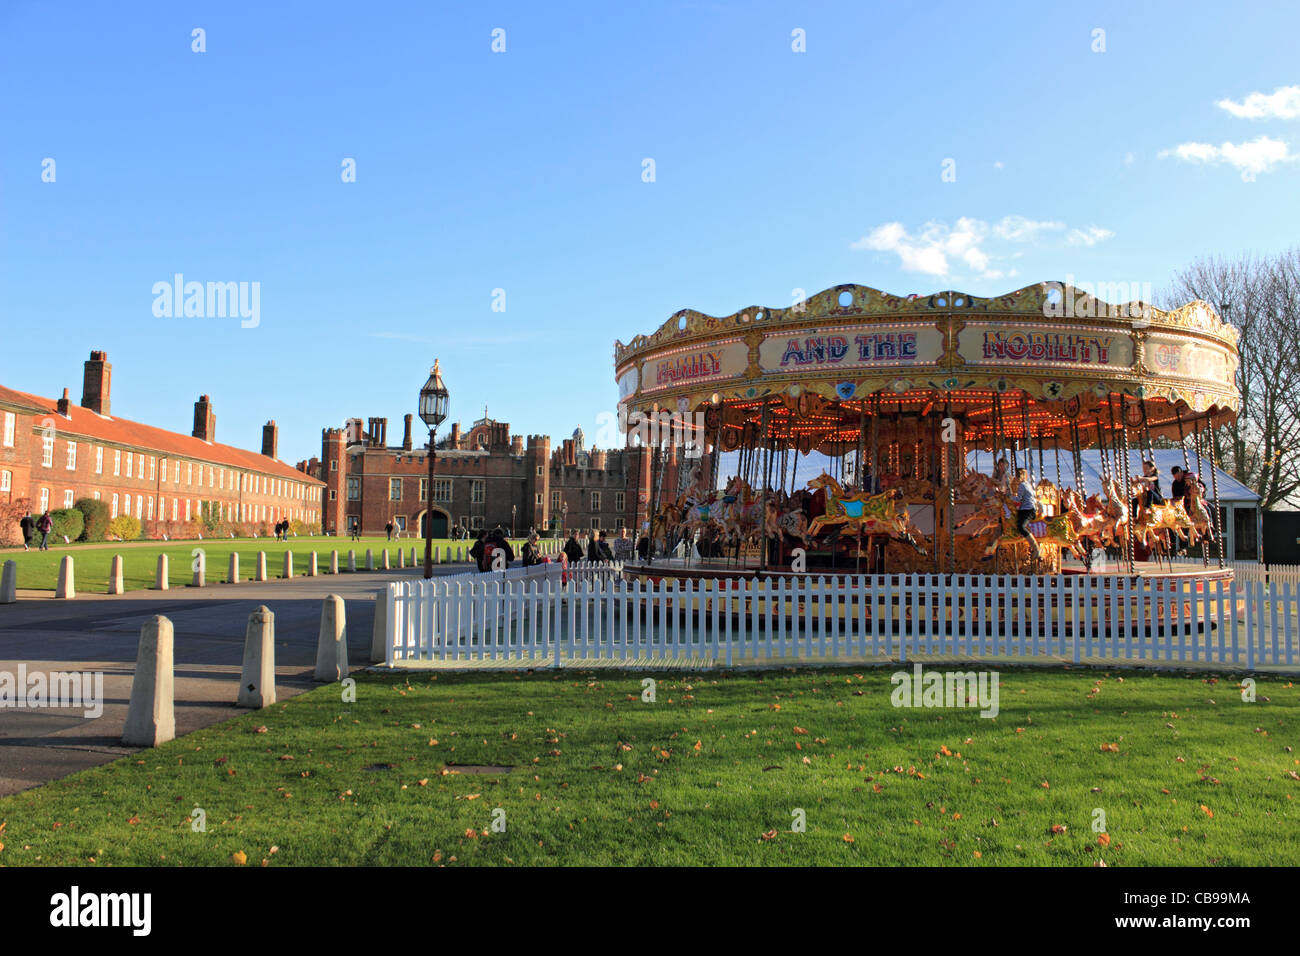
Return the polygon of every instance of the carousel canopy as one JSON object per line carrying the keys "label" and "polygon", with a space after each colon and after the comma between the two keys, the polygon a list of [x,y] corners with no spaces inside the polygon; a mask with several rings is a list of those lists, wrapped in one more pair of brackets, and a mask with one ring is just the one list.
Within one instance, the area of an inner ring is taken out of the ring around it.
{"label": "carousel canopy", "polygon": [[965,448],[1058,439],[1088,445],[1109,439],[1120,425],[1171,438],[1235,418],[1240,399],[1234,383],[1238,363],[1237,332],[1201,300],[1164,312],[1138,300],[1113,305],[1087,290],[1047,281],[991,299],[950,291],[924,296],[897,296],[859,285],[835,286],[787,308],[750,307],[721,318],[683,309],[650,335],[615,343],[615,371],[627,428],[676,415],[725,450],[768,442],[775,446],[840,454],[863,442],[868,418],[910,423],[916,433],[935,415],[960,420]]}

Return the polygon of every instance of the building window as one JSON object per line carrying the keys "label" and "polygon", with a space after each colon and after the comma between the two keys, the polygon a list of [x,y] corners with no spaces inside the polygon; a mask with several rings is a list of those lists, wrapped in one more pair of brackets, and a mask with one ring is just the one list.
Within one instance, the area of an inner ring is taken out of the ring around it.
{"label": "building window", "polygon": [[615,510],[621,512],[625,509],[625,492],[615,492]]}
{"label": "building window", "polygon": [[150,459],[149,476],[149,480],[154,481],[156,477],[156,467],[157,459],[151,455]]}
{"label": "building window", "polygon": [[103,452],[104,450],[102,446],[97,446],[95,449],[95,474],[102,474],[103,470]]}
{"label": "building window", "polygon": [[329,496],[329,500],[333,501],[337,499],[337,491],[334,489],[330,489]]}
{"label": "building window", "polygon": [[591,510],[597,512],[601,510],[601,493],[597,491],[591,491]]}
{"label": "building window", "polygon": [[74,503],[74,494],[72,489],[66,489],[64,495],[64,501],[63,506],[66,510],[72,508]]}
{"label": "building window", "polygon": [[394,518],[395,525],[400,531],[405,532],[407,528],[407,518],[403,515],[399,515]]}
{"label": "building window", "polygon": [[133,477],[133,454],[127,451],[126,458],[126,477]]}
{"label": "building window", "polygon": [[625,527],[625,519],[621,517],[617,517],[615,524],[615,529],[622,531]]}
{"label": "building window", "polygon": [[535,505],[539,507],[543,504],[543,494],[539,491],[535,496]]}
{"label": "building window", "polygon": [[338,460],[333,458],[330,462],[330,472],[337,472],[338,468]]}
{"label": "building window", "polygon": [[536,477],[543,477],[543,466],[539,464],[536,468]]}
{"label": "building window", "polygon": [[43,446],[42,455],[42,465],[45,467],[52,467],[53,459],[53,452],[55,439],[51,436],[45,436],[42,441]]}
{"label": "building window", "polygon": [[158,516],[160,520],[166,520],[166,502],[165,497],[160,496],[158,502]]}
{"label": "building window", "polygon": [[143,516],[143,497],[137,494],[136,499],[136,515],[138,518]]}
{"label": "building window", "polygon": [[176,460],[174,471],[174,483],[179,484],[180,480],[180,474],[181,462]]}
{"label": "building window", "polygon": [[479,515],[475,515],[470,518],[470,530],[479,530],[483,528],[483,516]]}
{"label": "building window", "polygon": [[66,470],[75,470],[76,466],[76,460],[77,446],[76,442],[69,441],[67,446],[66,465]]}
{"label": "building window", "polygon": [[472,504],[480,504],[484,502],[484,481],[481,479],[471,480],[471,497],[470,499]]}
{"label": "building window", "polygon": [[600,528],[600,518],[591,518],[591,529],[594,531],[598,531]]}
{"label": "building window", "polygon": [[402,500],[402,479],[398,478],[390,478],[390,485],[389,496],[391,501],[398,501]]}
{"label": "building window", "polygon": [[115,492],[112,496],[111,502],[110,517],[115,519],[118,515],[119,511],[119,495]]}
{"label": "building window", "polygon": [[187,522],[191,520],[191,499],[186,498],[185,501],[185,506],[184,517]]}
{"label": "building window", "polygon": [[178,500],[174,498],[172,502],[171,513],[171,519],[173,522],[177,520],[178,514]]}
{"label": "building window", "polygon": [[4,447],[14,447],[15,441],[15,434],[16,418],[14,413],[5,411],[3,425],[3,443]]}
{"label": "building window", "polygon": [[132,501],[130,493],[123,495],[123,513],[126,517],[131,515],[131,503]]}
{"label": "building window", "polygon": [[348,500],[360,500],[360,478],[349,477],[347,480],[347,496]]}
{"label": "building window", "polygon": [[148,511],[148,520],[152,521],[154,517],[154,500],[151,496],[147,501]]}
{"label": "building window", "polygon": [[551,493],[551,499],[550,510],[557,512],[561,509],[561,492],[557,490],[553,490]]}
{"label": "building window", "polygon": [[115,448],[114,453],[114,457],[113,476],[120,476],[121,460],[121,451]]}
{"label": "building window", "polygon": [[450,502],[452,499],[452,483],[450,479],[445,479],[434,478],[434,500],[441,502]]}
{"label": "building window", "polygon": [[12,472],[5,470],[7,471],[0,471],[0,492],[7,492],[11,490],[12,482]]}
{"label": "building window", "polygon": [[193,462],[187,462],[186,484],[191,485],[193,484]]}

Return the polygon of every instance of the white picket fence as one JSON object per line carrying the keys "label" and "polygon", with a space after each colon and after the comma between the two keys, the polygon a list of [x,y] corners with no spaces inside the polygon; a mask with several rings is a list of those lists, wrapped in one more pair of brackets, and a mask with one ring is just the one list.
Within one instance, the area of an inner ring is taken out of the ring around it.
{"label": "white picket fence", "polygon": [[1235,581],[1076,575],[1046,576],[912,575],[717,581],[624,582],[617,564],[577,565],[567,583],[560,581],[558,564],[531,578],[471,575],[392,583],[387,588],[387,664],[419,661],[546,660],[558,665],[589,660],[686,660],[727,665],[779,660],[875,659],[904,661],[915,655],[985,658],[1053,658],[1077,663],[1106,660],[1218,664],[1238,667],[1293,666],[1300,656],[1297,608],[1300,584],[1293,580],[1267,581],[1247,571]]}

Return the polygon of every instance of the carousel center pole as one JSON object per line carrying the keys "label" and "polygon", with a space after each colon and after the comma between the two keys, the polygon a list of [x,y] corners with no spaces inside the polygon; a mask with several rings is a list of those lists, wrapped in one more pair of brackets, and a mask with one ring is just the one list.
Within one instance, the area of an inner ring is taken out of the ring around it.
{"label": "carousel center pole", "polygon": [[1217,434],[1210,414],[1207,410],[1206,416],[1211,470],[1211,480],[1214,502],[1214,517],[1216,533],[1219,569],[1223,569],[1225,565],[1224,535],[1220,527],[1220,502],[1217,481],[1217,474],[1219,459],[1217,447]]}

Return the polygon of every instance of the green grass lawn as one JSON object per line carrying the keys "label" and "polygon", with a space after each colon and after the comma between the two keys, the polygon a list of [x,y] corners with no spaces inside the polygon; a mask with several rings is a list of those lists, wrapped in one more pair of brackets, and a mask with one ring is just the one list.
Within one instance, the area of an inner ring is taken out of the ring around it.
{"label": "green grass lawn", "polygon": [[[291,537],[287,544],[271,538],[246,538],[82,545],[53,545],[49,551],[6,550],[0,553],[0,560],[16,561],[18,588],[55,590],[62,555],[72,554],[78,592],[106,593],[113,555],[120,554],[124,557],[124,584],[130,590],[154,587],[158,554],[168,554],[170,587],[181,587],[192,582],[193,550],[201,547],[206,555],[206,577],[209,584],[225,581],[231,551],[239,553],[240,580],[252,580],[258,551],[266,552],[268,576],[281,576],[286,549],[294,553],[294,574],[301,575],[307,572],[310,552],[317,553],[320,573],[328,571],[330,552],[339,551],[340,571],[346,572],[348,550],[356,550],[358,570],[364,570],[365,549],[373,550],[377,568],[380,564],[380,554],[385,547],[389,550],[391,567],[397,567],[397,548],[403,549],[409,561],[411,546],[415,546],[417,562],[423,562],[424,540],[405,537],[391,542],[380,536],[353,541],[348,537]],[[453,557],[458,546],[467,551],[474,542],[435,539],[434,545],[443,551],[451,545]],[[513,542],[517,554],[523,542]]]}
{"label": "green grass lawn", "polygon": [[[0,864],[184,865],[245,865],[812,864],[1115,865],[1299,865],[1300,688],[1287,679],[1260,678],[1256,703],[1242,703],[1236,677],[1059,669],[1003,671],[1000,716],[985,720],[972,709],[897,709],[890,704],[890,668],[657,673],[657,702],[642,703],[641,674],[610,671],[390,675],[358,674],[357,702],[344,704],[337,684],[53,784],[0,800]],[[451,772],[453,765],[498,765],[510,770]],[[206,832],[194,832],[190,819],[195,807],[205,810]],[[1104,836],[1091,828],[1098,809],[1107,816]],[[799,810],[806,816],[806,832],[791,832]],[[496,810],[504,811],[505,832],[492,829]]]}

